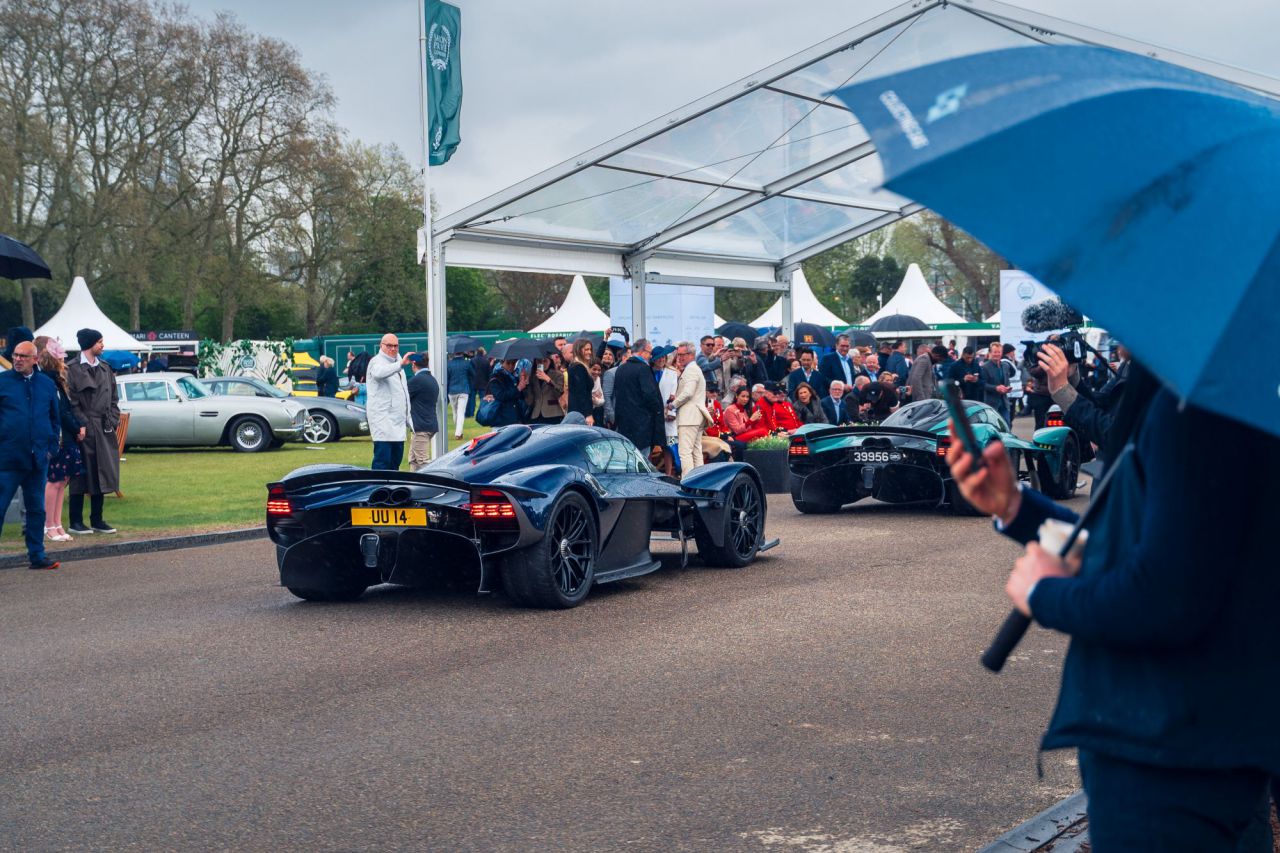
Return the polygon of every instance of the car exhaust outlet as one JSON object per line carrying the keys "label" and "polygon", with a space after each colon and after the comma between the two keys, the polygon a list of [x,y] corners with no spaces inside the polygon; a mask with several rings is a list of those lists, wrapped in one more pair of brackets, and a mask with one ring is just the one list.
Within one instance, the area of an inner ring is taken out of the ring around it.
{"label": "car exhaust outlet", "polygon": [[361,536],[359,544],[366,568],[376,568],[378,564],[378,553],[380,541],[379,535],[375,534],[365,534]]}
{"label": "car exhaust outlet", "polygon": [[864,488],[868,491],[873,490],[874,486],[876,470],[874,466],[864,466],[861,470]]}

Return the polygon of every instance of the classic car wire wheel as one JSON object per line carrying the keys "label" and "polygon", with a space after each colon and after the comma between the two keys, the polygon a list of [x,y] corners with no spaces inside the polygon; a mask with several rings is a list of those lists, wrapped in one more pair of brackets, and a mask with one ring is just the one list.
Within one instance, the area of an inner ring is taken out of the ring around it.
{"label": "classic car wire wheel", "polygon": [[755,547],[761,536],[761,526],[762,509],[760,497],[757,490],[750,481],[743,479],[735,483],[731,492],[729,502],[730,519],[729,524],[730,544],[738,555],[744,557],[753,554]]}
{"label": "classic car wire wheel", "polygon": [[573,596],[581,589],[588,576],[593,558],[593,544],[590,527],[592,520],[582,508],[573,503],[562,504],[552,521],[549,533],[551,540],[556,546],[551,556],[551,567],[556,582],[563,594]]}

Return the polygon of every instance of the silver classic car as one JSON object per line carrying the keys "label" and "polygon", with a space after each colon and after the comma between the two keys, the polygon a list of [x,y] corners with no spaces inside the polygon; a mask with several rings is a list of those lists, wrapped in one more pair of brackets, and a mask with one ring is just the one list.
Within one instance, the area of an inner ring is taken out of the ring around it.
{"label": "silver classic car", "polygon": [[214,395],[201,381],[184,372],[159,372],[117,376],[119,408],[130,415],[126,441],[128,446],[209,446],[228,445],[240,452],[261,451],[284,442],[300,440],[308,418],[306,407],[294,400],[284,399]]}
{"label": "silver classic car", "polygon": [[201,381],[216,394],[220,395],[291,399],[307,407],[309,416],[302,437],[310,444],[321,444],[338,440],[343,437],[369,435],[366,408],[342,399],[313,396],[293,396],[257,377],[245,376],[218,376],[205,378]]}

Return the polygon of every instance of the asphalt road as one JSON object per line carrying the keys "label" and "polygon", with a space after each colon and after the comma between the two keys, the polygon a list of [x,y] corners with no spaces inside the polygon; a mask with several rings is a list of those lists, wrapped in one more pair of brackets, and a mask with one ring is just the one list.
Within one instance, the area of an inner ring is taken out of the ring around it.
{"label": "asphalt road", "polygon": [[1000,588],[1017,548],[993,534],[986,520],[879,505],[856,506],[832,517],[802,517],[779,495],[772,501],[769,531],[784,544],[745,570],[680,569],[674,556],[653,576],[596,590],[576,611],[517,610],[501,598],[377,588],[352,605],[305,605],[276,586],[270,545],[263,541],[78,563],[54,572],[0,571],[0,848],[18,850],[690,850],[871,851],[974,849],[1078,787],[1070,755],[1046,754],[1044,780],[1035,775],[1037,740],[1052,706],[1065,642],[1036,628],[1000,677],[982,671],[976,659],[1007,608]]}

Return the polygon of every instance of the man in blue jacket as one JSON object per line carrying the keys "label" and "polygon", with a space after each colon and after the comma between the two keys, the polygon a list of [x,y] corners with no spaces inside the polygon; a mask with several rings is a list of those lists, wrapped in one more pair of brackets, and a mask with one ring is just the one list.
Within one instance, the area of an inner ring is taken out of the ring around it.
{"label": "man in blue jacket", "polygon": [[953,440],[950,468],[966,500],[996,517],[997,529],[1027,546],[1005,585],[1015,607],[1042,625],[1071,635],[1058,703],[1041,748],[1077,747],[1082,780],[1089,802],[1089,830],[1094,851],[1270,851],[1263,815],[1268,774],[1280,774],[1280,743],[1275,726],[1280,687],[1275,677],[1275,652],[1280,646],[1280,621],[1274,613],[1280,590],[1271,525],[1275,505],[1272,490],[1280,477],[1280,440],[1182,402],[1161,388],[1139,416],[1132,415],[1141,394],[1127,393],[1113,428],[1129,440],[1110,460],[1111,478],[1099,494],[1082,560],[1075,566],[1042,549],[1036,540],[1039,525],[1048,517],[1074,521],[1074,514],[1035,491],[1019,488],[1003,447],[996,441],[983,452],[984,468],[973,470],[971,457]]}
{"label": "man in blue jacket", "polygon": [[25,512],[24,533],[31,569],[57,569],[60,563],[47,557],[44,550],[45,505],[44,495],[49,457],[58,450],[60,431],[57,389],[52,379],[35,370],[36,349],[33,343],[27,341],[17,344],[12,353],[13,370],[0,373],[0,508],[8,507],[18,489],[22,489]]}

